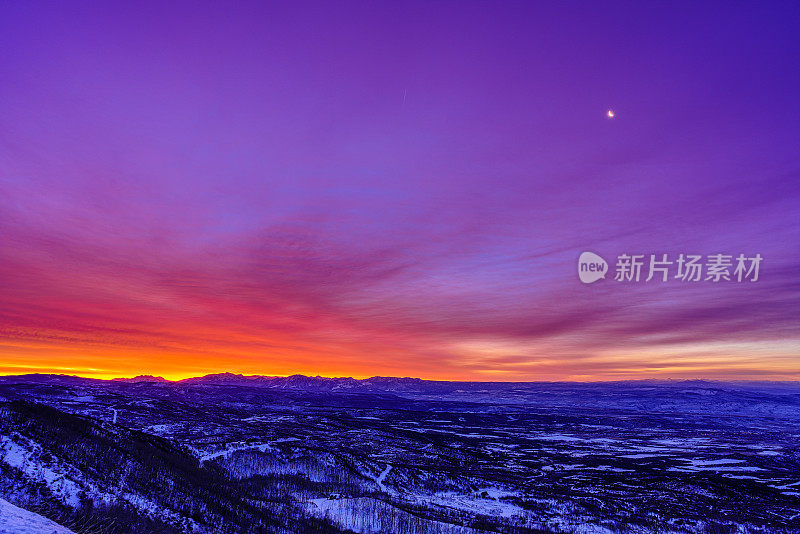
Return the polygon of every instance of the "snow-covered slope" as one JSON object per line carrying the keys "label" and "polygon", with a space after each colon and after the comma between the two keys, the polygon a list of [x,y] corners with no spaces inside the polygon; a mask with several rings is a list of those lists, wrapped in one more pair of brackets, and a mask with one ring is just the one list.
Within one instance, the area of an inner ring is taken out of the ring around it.
{"label": "snow-covered slope", "polygon": [[4,499],[0,498],[0,534],[72,534],[74,532],[46,518],[34,513],[15,506]]}

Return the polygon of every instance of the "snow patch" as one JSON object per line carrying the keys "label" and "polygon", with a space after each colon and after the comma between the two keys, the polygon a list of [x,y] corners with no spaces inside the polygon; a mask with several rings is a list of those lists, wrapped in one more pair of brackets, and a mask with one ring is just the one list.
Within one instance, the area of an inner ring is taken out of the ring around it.
{"label": "snow patch", "polygon": [[72,531],[44,517],[16,506],[1,498],[0,499],[0,534],[74,534]]}

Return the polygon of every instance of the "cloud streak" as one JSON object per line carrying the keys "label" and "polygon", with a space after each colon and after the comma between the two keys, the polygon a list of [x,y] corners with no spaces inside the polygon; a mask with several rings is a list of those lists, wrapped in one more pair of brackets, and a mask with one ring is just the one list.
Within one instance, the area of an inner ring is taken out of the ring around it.
{"label": "cloud streak", "polygon": [[[172,378],[225,370],[261,374],[415,375],[433,378],[588,379],[678,376],[799,378],[800,166],[794,144],[800,122],[794,61],[798,47],[789,19],[753,6],[735,8],[722,23],[710,7],[693,7],[693,21],[714,20],[702,30],[684,27],[685,13],[643,13],[632,7],[579,17],[567,7],[505,6],[489,13],[477,6],[408,5],[407,11],[372,6],[353,14],[321,4],[312,13],[244,3],[220,16],[213,6],[200,6],[188,20],[179,6],[163,8],[150,26],[141,23],[148,14],[105,5],[88,13],[70,6],[4,6],[0,34],[5,103],[0,124],[0,369],[83,369],[94,375],[164,374]],[[759,283],[580,284],[575,274],[577,256],[586,249],[611,259],[622,253],[761,254],[766,258]],[[612,15],[665,40],[608,40],[598,21]],[[770,35],[754,32],[754,20],[771,26]],[[602,116],[611,103],[619,112],[612,122]],[[735,41],[734,51],[717,45]]]}

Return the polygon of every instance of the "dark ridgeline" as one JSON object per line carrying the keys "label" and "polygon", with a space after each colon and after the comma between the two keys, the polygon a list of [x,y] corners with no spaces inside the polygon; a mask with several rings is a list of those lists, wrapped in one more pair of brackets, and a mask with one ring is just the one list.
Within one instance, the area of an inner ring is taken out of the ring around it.
{"label": "dark ridgeline", "polygon": [[[0,405],[0,435],[16,434],[40,447],[45,464],[52,455],[77,468],[85,484],[97,488],[117,487],[135,494],[166,510],[219,533],[320,532],[341,532],[325,521],[307,515],[274,492],[232,479],[214,463],[203,465],[181,445],[166,439],[107,423],[98,423],[39,404],[14,401]],[[94,503],[85,490],[79,493],[77,506],[66,505],[47,484],[30,484],[20,473],[0,462],[0,494],[14,496],[17,505],[45,516],[80,533],[166,533],[190,531],[190,522],[184,520],[184,528],[165,520],[119,501],[105,505]]]}

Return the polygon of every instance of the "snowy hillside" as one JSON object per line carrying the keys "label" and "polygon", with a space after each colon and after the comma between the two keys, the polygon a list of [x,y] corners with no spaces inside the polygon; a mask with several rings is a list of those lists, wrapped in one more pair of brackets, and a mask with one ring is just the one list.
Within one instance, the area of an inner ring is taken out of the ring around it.
{"label": "snowy hillside", "polygon": [[0,497],[0,534],[74,534],[71,530],[59,525],[48,519],[34,513],[15,506]]}

